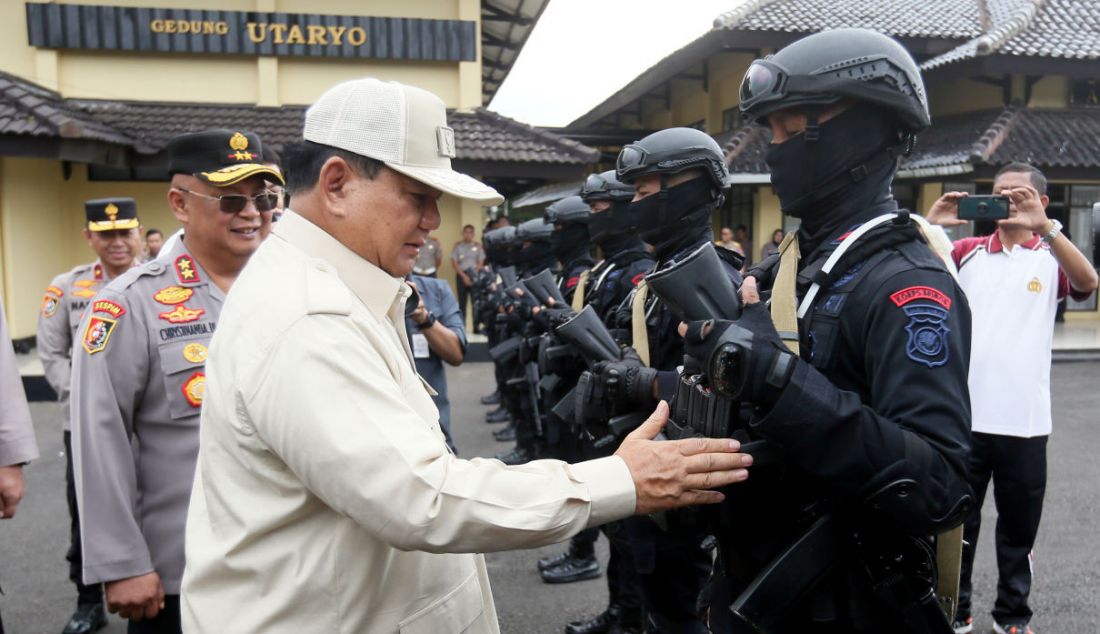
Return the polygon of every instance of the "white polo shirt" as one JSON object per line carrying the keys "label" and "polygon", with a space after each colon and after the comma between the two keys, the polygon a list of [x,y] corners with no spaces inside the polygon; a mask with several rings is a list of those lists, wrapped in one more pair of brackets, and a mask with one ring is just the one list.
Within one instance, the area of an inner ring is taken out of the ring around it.
{"label": "white polo shirt", "polygon": [[1047,245],[1036,236],[1023,245],[1005,248],[995,232],[992,236],[963,239],[954,243],[953,256],[959,271],[959,281],[968,299],[973,317],[973,328],[969,383],[972,408],[972,431],[1026,438],[1051,434],[1050,368],[1054,321],[1058,300],[1071,292],[1069,282]]}

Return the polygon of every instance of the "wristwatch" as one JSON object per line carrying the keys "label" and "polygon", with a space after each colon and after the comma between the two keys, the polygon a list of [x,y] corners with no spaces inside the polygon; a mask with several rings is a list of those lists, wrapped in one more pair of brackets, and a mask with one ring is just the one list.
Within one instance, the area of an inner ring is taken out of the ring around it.
{"label": "wristwatch", "polygon": [[436,317],[429,311],[427,317],[425,321],[417,325],[417,330],[425,330],[431,328],[436,322]]}
{"label": "wristwatch", "polygon": [[1051,219],[1051,230],[1040,238],[1045,244],[1051,244],[1061,232],[1063,225],[1056,219]]}

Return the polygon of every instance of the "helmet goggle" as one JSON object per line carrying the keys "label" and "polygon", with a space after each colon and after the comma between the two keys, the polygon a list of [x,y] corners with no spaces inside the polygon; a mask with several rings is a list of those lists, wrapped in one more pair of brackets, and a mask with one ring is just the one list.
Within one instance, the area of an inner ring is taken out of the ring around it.
{"label": "helmet goggle", "polygon": [[[725,186],[726,175],[719,173],[721,169],[710,165],[716,161],[705,156],[705,153],[714,150],[703,146],[697,146],[678,148],[673,151],[651,155],[642,147],[636,144],[631,144],[623,147],[616,160],[616,173],[620,180],[632,179],[647,173],[678,173],[694,167],[711,167],[714,179]],[[699,155],[691,155],[692,150],[700,150]],[[685,158],[673,158],[685,154],[689,155]],[[668,154],[668,158],[661,157]],[[722,165],[719,159],[717,164]]]}
{"label": "helmet goggle", "polygon": [[609,181],[600,174],[592,174],[587,177],[581,190],[580,195],[586,201],[623,199],[624,198],[633,198],[633,189],[620,183]]}
{"label": "helmet goggle", "polygon": [[766,59],[759,59],[752,62],[747,70],[740,87],[740,108],[743,113],[749,111],[759,104],[784,98],[787,94],[787,85],[790,73],[781,66]]}

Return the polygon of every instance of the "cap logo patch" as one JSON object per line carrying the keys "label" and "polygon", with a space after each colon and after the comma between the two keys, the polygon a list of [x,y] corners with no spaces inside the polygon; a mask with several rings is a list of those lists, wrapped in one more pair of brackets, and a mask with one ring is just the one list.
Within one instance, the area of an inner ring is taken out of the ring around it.
{"label": "cap logo patch", "polygon": [[190,343],[185,346],[183,350],[183,355],[186,360],[192,363],[202,363],[206,361],[208,350],[202,343]]}
{"label": "cap logo patch", "polygon": [[178,278],[181,283],[195,282],[199,282],[200,279],[195,268],[193,259],[187,255],[180,255],[175,262],[175,266]]}
{"label": "cap logo patch", "polygon": [[117,322],[113,319],[92,316],[89,320],[82,339],[82,345],[88,354],[94,354],[100,352],[105,349]]}
{"label": "cap logo patch", "polygon": [[92,312],[101,312],[109,314],[116,318],[117,318],[126,313],[126,310],[120,305],[112,301],[106,300],[96,300],[92,306]]}
{"label": "cap logo patch", "polygon": [[170,286],[159,290],[154,294],[154,298],[157,302],[168,305],[173,305],[180,304],[188,300],[195,292],[191,289],[179,286]]}
{"label": "cap logo patch", "polygon": [[109,203],[105,208],[105,213],[110,221],[113,223],[117,218],[119,211],[118,207],[114,203]]}
{"label": "cap logo patch", "polygon": [[189,309],[183,305],[177,305],[173,310],[158,314],[159,318],[174,324],[191,322],[196,320],[206,312],[202,309]]}
{"label": "cap logo patch", "polygon": [[437,129],[437,139],[438,151],[441,156],[452,158],[456,156],[455,148],[454,133],[453,129],[447,126],[439,126]]}
{"label": "cap logo patch", "polygon": [[203,401],[205,389],[205,376],[203,372],[199,371],[190,376],[181,388],[182,392],[189,404],[193,407],[200,407]]}
{"label": "cap logo patch", "polygon": [[239,132],[235,132],[229,141],[230,148],[237,151],[242,151],[247,149],[249,144],[247,137]]}

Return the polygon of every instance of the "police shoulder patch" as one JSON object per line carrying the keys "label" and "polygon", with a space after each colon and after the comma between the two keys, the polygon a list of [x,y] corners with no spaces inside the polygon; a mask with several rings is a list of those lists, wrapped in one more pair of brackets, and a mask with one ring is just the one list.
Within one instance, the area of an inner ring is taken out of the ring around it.
{"label": "police shoulder patch", "polygon": [[43,317],[51,317],[55,314],[60,303],[60,295],[55,295],[48,291],[43,298],[41,306],[41,313]]}
{"label": "police shoulder patch", "polygon": [[951,299],[939,290],[925,286],[911,286],[890,294],[891,301],[902,310],[909,320],[905,327],[908,334],[906,346],[906,355],[913,361],[933,368],[946,364],[949,359],[948,335],[951,329],[947,326]]}
{"label": "police shoulder patch", "polygon": [[91,316],[89,320],[82,338],[82,345],[88,354],[95,354],[102,351],[106,348],[111,335],[117,323],[115,319],[103,317]]}
{"label": "police shoulder patch", "polygon": [[636,274],[631,280],[631,285],[636,286],[645,278],[645,272]]}
{"label": "police shoulder patch", "polygon": [[565,285],[567,289],[571,289],[577,286],[579,282],[579,276],[575,276],[567,279]]}
{"label": "police shoulder patch", "polygon": [[126,309],[114,301],[106,300],[96,300],[92,305],[92,313],[100,312],[109,314],[115,318],[117,318],[126,313]]}

